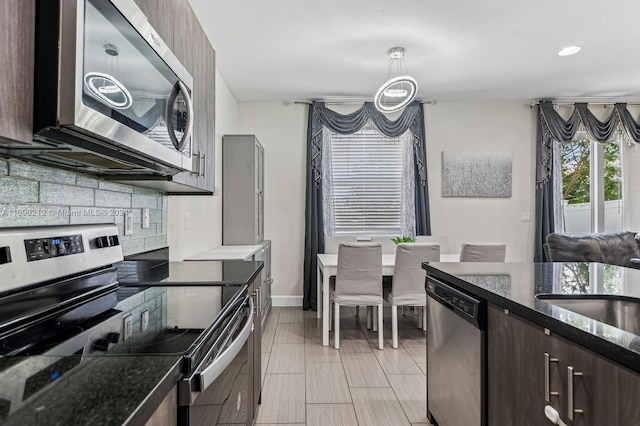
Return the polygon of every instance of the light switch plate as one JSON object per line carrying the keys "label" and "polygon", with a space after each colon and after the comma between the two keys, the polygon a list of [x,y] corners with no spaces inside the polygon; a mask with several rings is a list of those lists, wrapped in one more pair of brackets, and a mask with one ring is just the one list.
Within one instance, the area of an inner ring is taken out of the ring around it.
{"label": "light switch plate", "polygon": [[141,331],[144,331],[148,329],[149,323],[149,312],[150,311],[146,310],[142,312],[141,317]]}
{"label": "light switch plate", "polygon": [[124,329],[123,336],[123,340],[126,341],[133,335],[133,316],[131,315],[127,315],[127,316],[123,318],[123,323],[124,321],[123,328]]}
{"label": "light switch plate", "polygon": [[149,208],[143,208],[142,211],[142,228],[144,229],[149,228],[150,217],[149,216]]}
{"label": "light switch plate", "polygon": [[124,235],[132,235],[133,233],[133,216],[132,212],[129,210],[125,212],[124,221]]}

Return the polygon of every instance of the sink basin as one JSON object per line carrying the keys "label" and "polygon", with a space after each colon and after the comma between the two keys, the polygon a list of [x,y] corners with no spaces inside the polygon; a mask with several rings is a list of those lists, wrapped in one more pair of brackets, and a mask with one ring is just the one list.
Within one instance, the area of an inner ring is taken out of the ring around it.
{"label": "sink basin", "polygon": [[569,295],[547,294],[539,294],[537,298],[551,304],[629,332],[636,335],[640,335],[640,299],[636,299],[620,296],[586,295]]}

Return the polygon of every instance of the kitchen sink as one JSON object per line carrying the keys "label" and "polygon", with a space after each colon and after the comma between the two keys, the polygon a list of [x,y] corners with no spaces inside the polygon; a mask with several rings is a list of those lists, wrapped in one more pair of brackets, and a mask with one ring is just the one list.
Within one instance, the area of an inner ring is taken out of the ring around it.
{"label": "kitchen sink", "polygon": [[640,299],[636,299],[622,296],[604,295],[569,295],[547,294],[542,294],[535,296],[540,300],[590,318],[629,332],[636,335],[640,335]]}

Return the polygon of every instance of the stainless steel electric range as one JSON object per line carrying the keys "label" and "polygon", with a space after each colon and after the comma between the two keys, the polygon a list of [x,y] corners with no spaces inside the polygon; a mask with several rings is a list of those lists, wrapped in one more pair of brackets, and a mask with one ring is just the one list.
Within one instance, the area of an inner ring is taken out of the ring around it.
{"label": "stainless steel electric range", "polygon": [[[174,403],[176,420],[181,424],[249,423],[250,390],[221,384],[245,381],[251,358],[247,343],[252,332],[254,309],[252,300],[247,294],[247,285],[259,274],[259,268],[225,268],[222,262],[212,262],[206,272],[211,278],[192,285],[169,282],[166,263],[123,259],[117,227],[112,224],[0,229],[0,424],[143,424],[162,399]],[[225,279],[214,271],[227,269],[235,273]],[[207,415],[202,417],[203,405]]]}

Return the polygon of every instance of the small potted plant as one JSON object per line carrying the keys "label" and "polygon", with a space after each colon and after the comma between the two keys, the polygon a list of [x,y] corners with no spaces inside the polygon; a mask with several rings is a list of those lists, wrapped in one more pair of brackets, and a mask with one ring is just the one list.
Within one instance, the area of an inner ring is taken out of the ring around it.
{"label": "small potted plant", "polygon": [[411,243],[415,242],[415,238],[414,238],[410,236],[399,236],[401,237],[396,237],[391,239],[395,244],[404,243]]}

